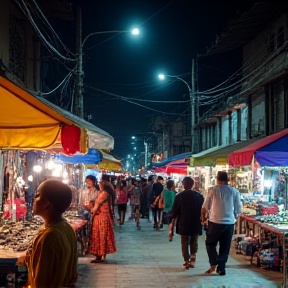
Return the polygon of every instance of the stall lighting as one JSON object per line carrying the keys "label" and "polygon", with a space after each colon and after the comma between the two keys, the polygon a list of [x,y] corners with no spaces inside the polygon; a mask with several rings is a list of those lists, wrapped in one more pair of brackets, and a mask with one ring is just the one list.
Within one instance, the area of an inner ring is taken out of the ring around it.
{"label": "stall lighting", "polygon": [[51,159],[47,164],[47,169],[51,170],[55,168],[55,164]]}
{"label": "stall lighting", "polygon": [[67,178],[68,176],[68,172],[65,170],[63,173],[63,178]]}
{"label": "stall lighting", "polygon": [[269,188],[273,187],[272,186],[272,180],[264,180],[264,187]]}
{"label": "stall lighting", "polygon": [[64,183],[67,184],[69,183],[69,180],[67,179],[65,179],[61,181]]}
{"label": "stall lighting", "polygon": [[61,171],[57,170],[53,170],[52,172],[52,176],[55,177],[60,177],[61,175]]}
{"label": "stall lighting", "polygon": [[42,171],[42,166],[38,165],[36,165],[33,167],[33,171],[39,173]]}
{"label": "stall lighting", "polygon": [[31,175],[28,176],[28,181],[31,182],[33,182],[33,176]]}
{"label": "stall lighting", "polygon": [[240,178],[248,176],[248,173],[246,172],[239,172],[241,173],[237,173],[237,177],[241,177]]}

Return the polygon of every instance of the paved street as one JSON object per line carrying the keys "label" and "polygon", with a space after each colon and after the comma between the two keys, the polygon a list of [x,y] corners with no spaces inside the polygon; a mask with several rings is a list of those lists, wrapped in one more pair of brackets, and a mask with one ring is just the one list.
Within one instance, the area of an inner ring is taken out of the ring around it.
{"label": "paved street", "polygon": [[200,236],[196,267],[187,271],[182,268],[183,261],[181,256],[180,243],[180,237],[175,235],[172,243],[168,241],[168,229],[161,231],[154,231],[151,224],[145,219],[141,219],[141,230],[137,230],[133,221],[126,221],[124,227],[115,226],[115,233],[116,241],[118,252],[107,256],[107,263],[103,264],[91,264],[90,261],[94,258],[93,256],[83,257],[79,257],[79,277],[75,287],[80,288],[81,287],[126,288],[134,287],[141,288],[147,287],[184,288],[245,288],[249,287],[258,288],[263,287],[267,288],[280,287],[283,279],[281,272],[268,271],[251,265],[242,255],[237,255],[232,249],[231,254],[227,267],[227,276],[211,275],[205,275],[204,272],[209,268],[208,259],[204,244],[205,236]]}

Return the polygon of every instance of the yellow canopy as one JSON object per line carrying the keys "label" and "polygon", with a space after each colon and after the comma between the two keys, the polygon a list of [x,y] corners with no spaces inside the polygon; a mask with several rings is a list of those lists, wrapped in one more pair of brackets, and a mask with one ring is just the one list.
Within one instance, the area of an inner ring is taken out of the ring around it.
{"label": "yellow canopy", "polygon": [[3,149],[39,149],[51,147],[56,141],[61,131],[61,124],[73,125],[73,123],[48,107],[39,101],[34,97],[12,83],[4,78],[0,76],[0,147]]}
{"label": "yellow canopy", "polygon": [[33,96],[11,82],[0,76],[0,148],[5,149],[41,149],[62,148],[61,130],[64,126],[79,127],[81,131],[80,134],[80,152],[87,152],[87,148],[109,149],[113,149],[114,143],[113,137],[106,132],[86,121],[66,111],[44,99],[39,97]]}
{"label": "yellow canopy", "polygon": [[112,155],[105,152],[101,150],[99,150],[101,153],[103,157],[102,161],[98,164],[98,168],[103,170],[114,171],[118,171],[122,169],[121,162],[121,160],[116,158]]}
{"label": "yellow canopy", "polygon": [[259,140],[259,138],[255,138],[243,141],[242,141],[229,145],[223,145],[216,147],[211,148],[201,152],[193,155],[190,159],[190,166],[194,167],[198,166],[206,166],[227,165],[228,163],[228,155],[233,152],[241,149]]}

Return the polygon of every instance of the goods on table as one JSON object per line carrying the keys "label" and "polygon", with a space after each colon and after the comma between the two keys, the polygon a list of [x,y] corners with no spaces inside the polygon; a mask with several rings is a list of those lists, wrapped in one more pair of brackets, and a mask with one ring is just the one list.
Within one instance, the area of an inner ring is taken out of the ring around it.
{"label": "goods on table", "polygon": [[34,217],[31,222],[26,221],[16,222],[16,223],[9,220],[2,220],[0,223],[0,249],[5,249],[3,250],[12,249],[14,252],[25,251],[28,247],[35,234],[37,233],[38,229],[44,225],[44,221],[38,217]]}

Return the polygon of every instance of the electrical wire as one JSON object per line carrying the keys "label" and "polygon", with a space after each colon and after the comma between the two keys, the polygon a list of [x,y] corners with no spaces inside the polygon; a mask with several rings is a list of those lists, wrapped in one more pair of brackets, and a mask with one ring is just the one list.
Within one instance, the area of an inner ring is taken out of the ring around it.
{"label": "electrical wire", "polygon": [[28,8],[24,0],[21,0],[23,5],[25,9],[24,10],[20,3],[16,0],[15,0],[25,15],[27,16],[35,30],[40,37],[44,42],[50,49],[52,51],[61,58],[66,61],[70,61],[74,62],[77,60],[75,59],[74,59],[66,57],[59,52],[46,38],[40,30],[34,20],[29,9]]}
{"label": "electrical wire", "polygon": [[124,100],[132,100],[141,102],[158,103],[168,104],[181,103],[188,103],[190,102],[190,98],[189,100],[181,101],[171,101],[155,100],[151,100],[135,98],[128,97],[122,96],[109,92],[91,86],[87,86],[87,88],[89,88],[98,92],[104,93],[117,98]]}
{"label": "electrical wire", "polygon": [[[43,22],[46,23],[46,24],[50,29],[55,36],[62,45],[65,50],[70,54],[73,56],[74,56],[76,55],[72,53],[62,41],[51,25],[47,18],[45,16],[35,0],[32,0],[35,6],[44,20]],[[41,19],[40,16],[39,18]]]}
{"label": "electrical wire", "polygon": [[[230,87],[244,80],[251,75],[254,71],[248,75],[236,82],[229,86],[222,89],[216,90],[214,89],[216,89],[227,83],[227,82],[231,80],[231,78],[237,76],[237,75],[241,70],[242,74],[248,69],[252,67],[256,63],[261,61],[264,59],[266,59],[265,55],[251,63],[251,62],[264,48],[267,49],[267,46],[271,43],[267,43],[261,47],[251,58],[247,61],[234,73],[226,80],[218,85],[210,89],[203,91],[199,92],[199,94],[213,94],[213,93],[221,91]],[[261,67],[258,66],[257,70],[258,70],[263,66],[263,62],[261,66]],[[276,35],[271,41],[276,39]]]}

